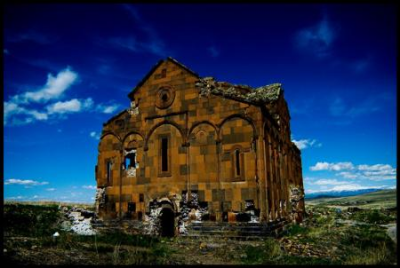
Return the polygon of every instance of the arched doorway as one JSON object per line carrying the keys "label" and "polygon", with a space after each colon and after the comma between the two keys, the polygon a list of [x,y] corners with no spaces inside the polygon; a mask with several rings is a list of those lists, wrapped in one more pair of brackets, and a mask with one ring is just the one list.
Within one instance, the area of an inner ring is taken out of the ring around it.
{"label": "arched doorway", "polygon": [[169,207],[163,207],[163,208],[160,213],[160,225],[161,229],[160,232],[161,236],[168,237],[173,237],[175,233],[175,214],[173,210]]}

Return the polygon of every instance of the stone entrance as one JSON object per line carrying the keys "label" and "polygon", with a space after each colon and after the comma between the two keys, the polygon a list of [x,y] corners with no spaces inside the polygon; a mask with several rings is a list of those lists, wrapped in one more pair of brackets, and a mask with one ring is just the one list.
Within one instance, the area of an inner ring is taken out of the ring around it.
{"label": "stone entrance", "polygon": [[160,220],[160,232],[161,236],[168,237],[173,237],[175,234],[175,214],[173,210],[168,206],[164,206],[161,211],[159,216]]}

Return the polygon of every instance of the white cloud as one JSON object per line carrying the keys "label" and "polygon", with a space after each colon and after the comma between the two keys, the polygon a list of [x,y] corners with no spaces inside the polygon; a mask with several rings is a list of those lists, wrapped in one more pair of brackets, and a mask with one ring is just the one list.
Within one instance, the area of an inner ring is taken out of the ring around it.
{"label": "white cloud", "polygon": [[52,74],[48,74],[47,81],[44,87],[36,91],[32,91],[12,97],[12,101],[16,103],[46,102],[50,100],[57,99],[61,97],[66,90],[72,86],[76,82],[78,78],[78,73],[71,71],[69,67],[59,72],[55,78]]}
{"label": "white cloud", "polygon": [[[48,74],[47,82],[43,87],[35,91],[30,91],[12,96],[4,104],[4,125],[17,125],[28,124],[37,121],[44,121],[49,119],[51,114],[59,114],[67,112],[76,112],[83,108],[88,109],[93,105],[93,101],[90,97],[82,103],[76,99],[64,102],[57,102],[41,108],[45,108],[45,111],[40,111],[38,105],[63,97],[66,90],[72,86],[78,80],[78,73],[71,71],[68,66],[67,68],[59,72],[55,77],[51,74]],[[35,108],[32,108],[31,104],[36,104]]]}
{"label": "white cloud", "polygon": [[344,170],[350,170],[354,169],[354,165],[350,162],[340,162],[336,163],[320,162],[316,162],[318,163],[314,166],[310,167],[310,170],[314,171],[329,170],[337,171]]}
{"label": "white cloud", "polygon": [[358,176],[355,174],[351,172],[345,171],[343,172],[341,172],[336,175],[341,176],[344,178],[351,179],[356,179]]}
{"label": "white cloud", "polygon": [[73,99],[68,101],[62,102],[57,102],[46,107],[48,114],[59,114],[70,113],[79,112],[82,110],[86,110],[92,107],[93,103],[93,99],[89,98],[83,101],[77,99]]}
{"label": "white cloud", "polygon": [[12,185],[12,184],[28,186],[34,186],[50,184],[47,182],[42,182],[31,180],[25,180],[15,179],[11,178],[13,179],[9,179],[4,182],[5,185]]}
{"label": "white cloud", "polygon": [[99,134],[94,131],[93,131],[91,132],[90,133],[90,137],[92,137],[98,140],[100,139],[100,134]]}
{"label": "white cloud", "polygon": [[317,162],[315,165],[310,167],[310,170],[315,171],[321,171],[325,170],[330,171],[342,171],[335,174],[337,176],[342,177],[348,179],[365,179],[374,181],[391,180],[396,179],[396,168],[394,168],[390,165],[386,164],[364,165],[360,165],[356,166],[350,162],[341,162],[335,163],[321,162]]}
{"label": "white cloud", "polygon": [[97,104],[96,110],[103,113],[108,114],[110,114],[117,110],[120,106],[119,104],[115,104],[109,105],[99,104],[98,106]]}
{"label": "white cloud", "polygon": [[347,182],[343,181],[339,181],[335,179],[321,179],[319,180],[314,182],[314,184],[319,185],[340,185],[347,184]]}
{"label": "white cloud", "polygon": [[87,189],[94,190],[98,188],[95,186],[89,185],[85,186],[87,185],[83,186],[82,187],[82,188]]}
{"label": "white cloud", "polygon": [[47,188],[46,191],[55,191],[57,189],[53,188]]}
{"label": "white cloud", "polygon": [[311,147],[321,147],[322,145],[321,143],[317,143],[317,141],[315,139],[311,140],[310,139],[294,140],[293,138],[292,142],[296,144],[296,145],[300,150],[305,149]]}

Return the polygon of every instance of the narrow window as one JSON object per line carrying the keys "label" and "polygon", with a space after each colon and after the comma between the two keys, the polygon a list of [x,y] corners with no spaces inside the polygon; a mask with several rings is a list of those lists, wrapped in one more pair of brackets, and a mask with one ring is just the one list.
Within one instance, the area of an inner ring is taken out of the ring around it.
{"label": "narrow window", "polygon": [[144,195],[143,194],[139,194],[139,202],[144,202]]}
{"label": "narrow window", "polygon": [[240,152],[237,148],[237,150],[235,150],[235,165],[236,177],[240,177],[241,173],[240,166]]}
{"label": "narrow window", "polygon": [[166,138],[162,138],[161,147],[162,153],[161,151],[162,163],[162,172],[167,172],[168,170],[168,138],[164,137]]}
{"label": "narrow window", "polygon": [[140,210],[140,212],[138,212],[138,220],[142,220],[143,216],[143,214]]}
{"label": "narrow window", "polygon": [[106,165],[107,182],[110,183],[112,172],[112,164],[110,160],[107,160]]}
{"label": "narrow window", "polygon": [[128,202],[128,212],[133,213],[131,212],[136,212],[136,204],[133,202]]}

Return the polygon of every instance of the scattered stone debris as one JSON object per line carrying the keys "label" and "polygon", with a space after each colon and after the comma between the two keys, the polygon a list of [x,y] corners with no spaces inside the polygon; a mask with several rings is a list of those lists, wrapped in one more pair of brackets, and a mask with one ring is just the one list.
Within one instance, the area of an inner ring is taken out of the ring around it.
{"label": "scattered stone debris", "polygon": [[302,217],[304,213],[303,209],[304,197],[304,189],[298,188],[300,187],[291,186],[290,191],[290,199],[292,211],[292,215],[294,216],[294,221],[299,223],[302,222]]}
{"label": "scattered stone debris", "polygon": [[[67,231],[72,231],[77,234],[82,235],[95,235],[96,231],[91,227],[91,222],[96,216],[95,212],[86,210],[85,209],[73,207],[73,208],[69,210],[65,206],[62,210],[64,215],[64,220],[61,224],[62,230]],[[53,236],[57,234],[59,235],[57,231]]]}
{"label": "scattered stone debris", "polygon": [[258,104],[263,104],[275,101],[279,98],[280,93],[282,89],[280,83],[277,83],[256,88],[252,88],[246,85],[235,85],[225,82],[218,82],[212,77],[206,77],[201,79],[196,83],[196,87],[200,88],[199,97],[207,97],[211,94],[220,95],[233,98],[242,100],[248,102]]}
{"label": "scattered stone debris", "polygon": [[103,188],[97,188],[96,190],[95,205],[96,209],[96,213],[99,213],[101,207],[102,209],[105,205],[106,193],[106,189],[105,187]]}

